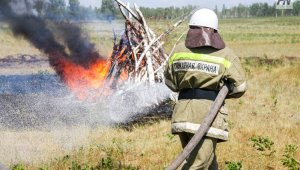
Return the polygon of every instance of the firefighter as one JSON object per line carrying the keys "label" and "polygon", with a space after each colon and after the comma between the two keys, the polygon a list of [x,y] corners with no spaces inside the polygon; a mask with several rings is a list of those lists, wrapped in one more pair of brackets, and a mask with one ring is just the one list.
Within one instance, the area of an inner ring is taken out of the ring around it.
{"label": "firefighter", "polygon": [[[218,19],[216,14],[212,10],[206,9],[200,9],[193,14],[189,23],[189,30],[186,37],[185,44],[186,49],[181,52],[174,54],[169,60],[166,66],[165,73],[165,83],[171,90],[178,93],[178,100],[174,107],[172,118],[172,134],[178,134],[183,148],[185,147],[195,132],[199,127],[204,118],[208,112],[220,89],[224,85],[228,85],[230,91],[227,98],[239,98],[246,92],[246,83],[243,69],[242,69],[239,58],[226,46],[218,32]],[[182,165],[180,169],[218,169],[217,159],[215,153],[216,143],[228,140],[227,118],[228,114],[224,106],[225,102],[220,109],[212,125],[203,139],[199,143]]]}

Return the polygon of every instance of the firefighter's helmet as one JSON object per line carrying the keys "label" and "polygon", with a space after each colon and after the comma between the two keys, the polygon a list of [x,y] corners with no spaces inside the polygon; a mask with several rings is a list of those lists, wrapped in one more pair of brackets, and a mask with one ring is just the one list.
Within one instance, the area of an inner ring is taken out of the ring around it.
{"label": "firefighter's helmet", "polygon": [[189,23],[189,27],[190,26],[207,27],[212,28],[216,30],[218,30],[218,18],[215,12],[209,9],[202,8],[204,9],[197,10],[192,16]]}

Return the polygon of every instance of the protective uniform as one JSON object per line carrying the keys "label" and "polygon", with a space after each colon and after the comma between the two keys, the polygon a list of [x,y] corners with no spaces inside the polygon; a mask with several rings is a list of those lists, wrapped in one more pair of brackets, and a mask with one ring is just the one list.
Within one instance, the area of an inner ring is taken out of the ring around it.
{"label": "protective uniform", "polygon": [[[241,96],[246,90],[246,85],[244,72],[241,66],[239,58],[228,48],[225,45],[219,34],[217,33],[216,28],[198,27],[194,27],[190,24],[190,29],[187,35],[185,52],[175,53],[168,61],[165,71],[165,84],[173,91],[179,93],[178,101],[175,106],[172,117],[172,133],[179,135],[183,148],[186,145],[200,125],[216,97],[219,90],[225,84],[229,85],[230,93],[226,98],[236,98]],[[223,105],[204,139],[200,142],[183,165],[181,169],[218,169],[215,153],[216,143],[220,141],[224,141],[228,140],[227,118],[227,111]]]}

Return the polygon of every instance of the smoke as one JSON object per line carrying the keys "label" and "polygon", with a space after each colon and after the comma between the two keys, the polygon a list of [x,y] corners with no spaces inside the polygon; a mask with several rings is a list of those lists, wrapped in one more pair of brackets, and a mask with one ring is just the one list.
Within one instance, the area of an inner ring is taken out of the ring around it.
{"label": "smoke", "polygon": [[[51,65],[57,72],[60,76],[62,74],[61,69],[62,65],[61,60],[64,59],[70,60],[72,62],[87,68],[89,64],[96,60],[105,60],[96,50],[94,46],[84,34],[79,26],[71,23],[64,22],[58,23],[54,23],[50,21],[45,20],[32,14],[29,1],[25,1],[27,5],[21,6],[23,5],[19,5],[18,1],[1,0],[0,5],[0,10],[6,21],[10,26],[15,36],[22,36],[27,39],[30,43],[43,52],[48,55]],[[26,10],[20,14],[14,12],[15,10],[21,8]],[[61,42],[57,41],[61,39]]]}
{"label": "smoke", "polygon": [[81,29],[77,26],[75,24],[67,23],[62,23],[58,25],[58,28],[62,34],[64,42],[65,42],[67,46],[70,51],[69,57],[72,58],[75,63],[83,64],[86,66],[95,60],[100,59],[104,59],[104,57],[100,56],[100,54],[96,52],[94,45],[95,44],[90,43],[88,38],[87,37],[83,37],[83,33]]}

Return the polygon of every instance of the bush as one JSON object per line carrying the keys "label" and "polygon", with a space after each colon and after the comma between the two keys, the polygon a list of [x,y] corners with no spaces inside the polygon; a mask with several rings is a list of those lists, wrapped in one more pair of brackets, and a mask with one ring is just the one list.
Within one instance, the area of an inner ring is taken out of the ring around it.
{"label": "bush", "polygon": [[255,137],[251,137],[250,140],[253,144],[252,146],[255,148],[256,148],[256,150],[264,152],[262,154],[262,155],[267,156],[272,156],[276,151],[272,149],[272,147],[274,144],[274,143],[270,138],[266,137],[258,136],[253,136]]}
{"label": "bush", "polygon": [[281,160],[283,165],[289,169],[290,170],[299,170],[300,168],[300,163],[295,159],[295,155],[298,148],[296,145],[286,145],[285,148],[285,154],[282,156],[285,157]]}
{"label": "bush", "polygon": [[17,165],[12,165],[14,166],[10,169],[15,170],[25,170],[25,168],[23,164],[15,164]]}
{"label": "bush", "polygon": [[228,161],[228,163],[226,160],[225,165],[226,163],[225,169],[228,170],[241,170],[242,168],[242,163],[240,161],[236,162],[232,162]]}
{"label": "bush", "polygon": [[273,147],[274,142],[270,139],[268,137],[254,136],[255,137],[251,137],[250,140],[252,143],[253,141],[253,147],[260,151],[271,150],[272,145]]}

